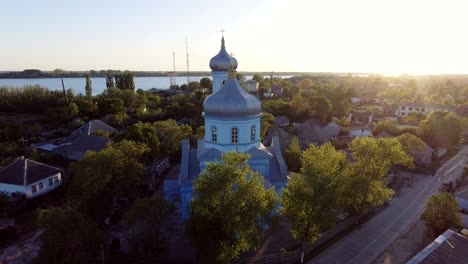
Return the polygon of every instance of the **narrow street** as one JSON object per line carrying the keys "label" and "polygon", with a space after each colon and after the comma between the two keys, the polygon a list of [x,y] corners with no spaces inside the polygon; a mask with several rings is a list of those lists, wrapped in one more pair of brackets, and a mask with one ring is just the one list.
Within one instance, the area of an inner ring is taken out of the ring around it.
{"label": "narrow street", "polygon": [[442,182],[457,176],[463,172],[463,165],[466,160],[465,156],[467,152],[468,147],[464,147],[459,153],[441,167],[437,172],[435,176],[427,175],[415,175],[413,183],[413,189],[405,193],[400,197],[396,197],[390,201],[390,205],[359,228],[355,230],[320,255],[310,261],[309,263],[322,263],[326,264],[333,263],[347,264],[356,263],[360,264],[373,262],[388,246],[405,232],[420,215],[424,207],[426,200],[433,194],[437,192]]}

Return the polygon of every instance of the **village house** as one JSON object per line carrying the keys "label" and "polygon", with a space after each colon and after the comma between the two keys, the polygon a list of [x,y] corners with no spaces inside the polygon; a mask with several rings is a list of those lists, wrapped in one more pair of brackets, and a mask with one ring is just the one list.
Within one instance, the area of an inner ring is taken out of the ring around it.
{"label": "village house", "polygon": [[244,83],[247,90],[249,92],[254,93],[252,92],[257,92],[259,87],[259,83],[257,81],[253,80],[247,80],[249,81],[245,81]]}
{"label": "village house", "polygon": [[69,160],[80,160],[83,158],[86,151],[91,150],[97,152],[105,148],[110,141],[108,138],[99,134],[103,132],[111,134],[118,130],[99,120],[91,120],[71,133],[69,137],[51,142],[48,142],[31,145],[40,151],[50,154],[57,155]]}
{"label": "village house", "polygon": [[415,103],[405,103],[400,105],[396,111],[396,115],[400,117],[404,117],[409,115],[411,113],[420,113],[425,115],[425,114],[436,111],[441,110],[445,111],[454,112],[455,110],[454,106],[446,105],[435,104]]}
{"label": "village house", "polygon": [[468,246],[468,237],[465,236],[450,229],[448,229],[422,250],[416,255],[407,262],[407,264],[422,264],[445,263],[465,263],[468,258],[468,250],[466,250]]}
{"label": "village house", "polygon": [[63,170],[58,168],[34,161],[23,157],[19,157],[14,161],[0,171],[0,192],[6,192],[9,196],[24,195],[28,198],[32,198],[46,193],[58,187],[62,180],[63,174]]}
{"label": "village house", "polygon": [[273,123],[275,127],[288,127],[290,122],[291,121],[287,118],[289,117],[283,116],[279,116],[274,119]]}
{"label": "village house", "polygon": [[414,151],[412,154],[414,161],[415,165],[422,167],[426,167],[430,165],[432,163],[432,159],[434,151],[434,149],[429,146],[430,145],[424,144],[424,146],[422,150],[418,151]]}
{"label": "village house", "polygon": [[282,96],[283,90],[283,88],[279,85],[278,85],[275,84],[271,86],[271,91],[274,95],[278,96]]}
{"label": "village house", "polygon": [[341,131],[341,127],[335,123],[331,122],[324,126],[322,126],[318,120],[313,119],[309,119],[301,124],[297,125],[296,130],[301,148],[306,148],[310,145],[308,144],[321,145],[331,140],[335,140]]}
{"label": "village house", "polygon": [[365,124],[367,125],[359,126],[354,126],[349,128],[349,136],[350,138],[363,137],[371,136],[372,134],[372,127],[370,123]]}

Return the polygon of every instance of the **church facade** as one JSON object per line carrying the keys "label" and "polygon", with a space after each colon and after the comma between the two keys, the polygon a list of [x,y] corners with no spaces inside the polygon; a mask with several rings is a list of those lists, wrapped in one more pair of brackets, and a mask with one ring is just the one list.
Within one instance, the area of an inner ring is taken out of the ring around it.
{"label": "church facade", "polygon": [[265,188],[273,187],[278,194],[287,183],[287,168],[281,153],[278,137],[274,137],[270,147],[265,147],[261,142],[260,136],[261,120],[261,103],[256,97],[250,94],[242,88],[236,78],[237,60],[226,52],[224,36],[221,41],[221,48],[218,54],[210,60],[210,68],[212,69],[213,91],[204,101],[205,137],[198,139],[197,146],[190,146],[188,139],[182,142],[182,153],[180,169],[178,179],[167,179],[164,183],[164,192],[167,200],[180,202],[181,218],[186,219],[189,215],[188,207],[193,197],[193,184],[200,174],[206,167],[207,163],[220,161],[222,153],[236,151],[250,154],[250,158],[248,162],[251,168],[263,175]]}

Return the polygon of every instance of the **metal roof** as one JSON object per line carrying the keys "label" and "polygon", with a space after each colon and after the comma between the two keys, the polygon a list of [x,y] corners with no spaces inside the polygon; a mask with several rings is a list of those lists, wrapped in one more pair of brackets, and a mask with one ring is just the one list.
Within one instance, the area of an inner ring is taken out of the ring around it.
{"label": "metal roof", "polygon": [[261,114],[261,103],[256,97],[250,94],[241,87],[236,78],[229,78],[219,91],[207,97],[204,102],[204,109],[205,115],[209,116],[230,117],[237,117],[257,115]]}
{"label": "metal roof", "polygon": [[58,168],[34,161],[23,157],[18,157],[15,161],[11,163],[0,171],[0,183],[16,185],[22,186],[26,186],[30,184],[38,181],[57,173],[62,172],[62,170]]}
{"label": "metal roof", "polygon": [[233,70],[237,69],[238,63],[236,59],[230,55],[228,53],[225,48],[225,45],[224,36],[221,41],[221,48],[218,54],[211,59],[209,63],[210,68],[214,71],[227,71],[232,69]]}

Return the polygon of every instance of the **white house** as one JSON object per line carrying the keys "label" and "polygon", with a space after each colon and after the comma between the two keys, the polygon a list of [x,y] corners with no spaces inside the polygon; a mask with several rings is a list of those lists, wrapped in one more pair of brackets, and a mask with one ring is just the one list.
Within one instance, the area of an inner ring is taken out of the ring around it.
{"label": "white house", "polygon": [[436,111],[441,110],[452,112],[456,111],[454,110],[456,109],[452,106],[448,105],[430,104],[412,103],[404,103],[406,104],[401,104],[396,111],[396,115],[400,117],[404,117],[409,115],[411,113],[420,113],[425,115],[425,114]]}
{"label": "white house", "polygon": [[259,83],[257,81],[253,80],[249,80],[245,82],[245,85],[249,93],[250,92],[256,92],[258,91]]}
{"label": "white house", "polygon": [[12,163],[0,170],[0,191],[5,192],[10,196],[18,194],[23,194],[28,198],[32,198],[46,193],[58,187],[62,180],[63,170],[22,157],[19,157]]}

